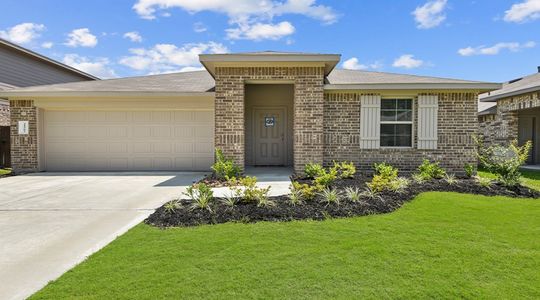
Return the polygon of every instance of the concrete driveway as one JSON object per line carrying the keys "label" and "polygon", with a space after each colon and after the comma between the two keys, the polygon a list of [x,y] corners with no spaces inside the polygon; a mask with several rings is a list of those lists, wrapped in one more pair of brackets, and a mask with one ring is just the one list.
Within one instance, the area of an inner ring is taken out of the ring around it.
{"label": "concrete driveway", "polygon": [[44,286],[47,282],[56,278],[143,220],[157,208],[165,202],[180,196],[187,186],[202,177],[204,173],[41,173],[0,179],[0,299],[24,299]]}

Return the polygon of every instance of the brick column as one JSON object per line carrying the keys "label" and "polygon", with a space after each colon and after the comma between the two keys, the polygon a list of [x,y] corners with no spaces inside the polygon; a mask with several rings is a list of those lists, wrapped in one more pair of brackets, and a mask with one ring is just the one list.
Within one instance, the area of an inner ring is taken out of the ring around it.
{"label": "brick column", "polygon": [[[11,100],[10,103],[11,127],[11,150],[12,168],[15,173],[30,172],[34,172],[38,171],[38,150],[37,127],[37,110],[32,100]],[[18,121],[29,121],[29,129],[28,134],[22,135],[18,134]]]}

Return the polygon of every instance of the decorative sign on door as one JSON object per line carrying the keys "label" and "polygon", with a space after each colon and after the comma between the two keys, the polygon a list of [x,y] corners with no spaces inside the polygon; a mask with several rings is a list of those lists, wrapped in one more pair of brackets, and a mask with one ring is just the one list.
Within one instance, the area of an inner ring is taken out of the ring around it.
{"label": "decorative sign on door", "polygon": [[271,117],[265,117],[265,127],[274,127],[275,125],[275,117],[273,116]]}

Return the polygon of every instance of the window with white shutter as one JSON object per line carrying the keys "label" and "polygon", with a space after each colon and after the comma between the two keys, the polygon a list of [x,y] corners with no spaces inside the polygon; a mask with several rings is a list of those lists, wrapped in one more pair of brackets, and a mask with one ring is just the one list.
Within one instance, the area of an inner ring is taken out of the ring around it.
{"label": "window with white shutter", "polygon": [[437,124],[438,116],[438,95],[419,95],[418,98],[418,149],[437,149],[438,135],[438,128]]}
{"label": "window with white shutter", "polygon": [[380,146],[380,109],[381,97],[378,95],[361,95],[360,133],[360,149],[378,149]]}

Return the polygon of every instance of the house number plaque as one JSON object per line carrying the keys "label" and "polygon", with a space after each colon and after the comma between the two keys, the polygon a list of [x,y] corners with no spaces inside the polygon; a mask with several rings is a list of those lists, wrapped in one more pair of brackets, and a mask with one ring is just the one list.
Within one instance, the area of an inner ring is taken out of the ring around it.
{"label": "house number plaque", "polygon": [[265,127],[274,127],[275,125],[275,117],[265,117]]}

